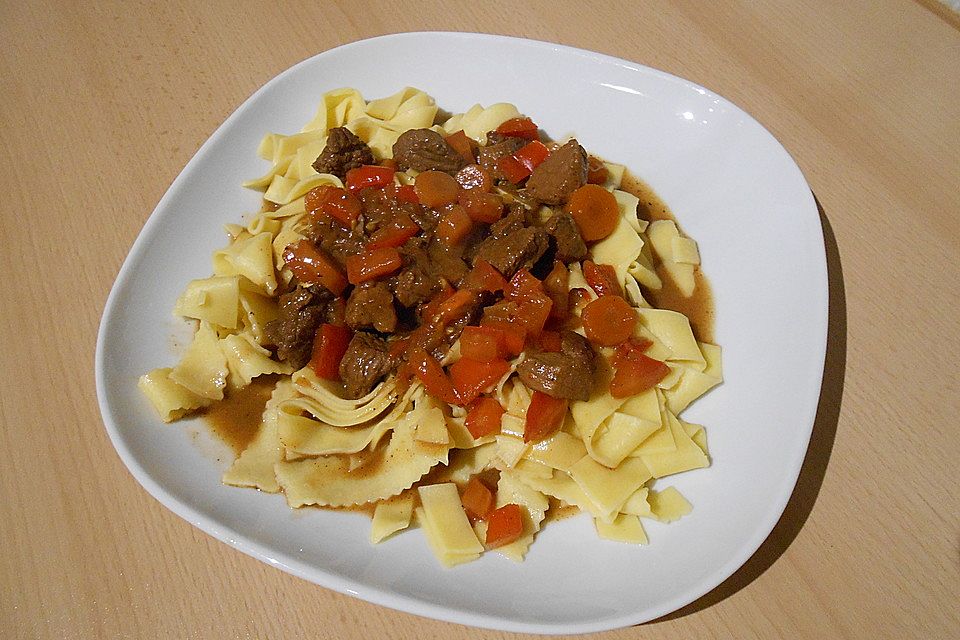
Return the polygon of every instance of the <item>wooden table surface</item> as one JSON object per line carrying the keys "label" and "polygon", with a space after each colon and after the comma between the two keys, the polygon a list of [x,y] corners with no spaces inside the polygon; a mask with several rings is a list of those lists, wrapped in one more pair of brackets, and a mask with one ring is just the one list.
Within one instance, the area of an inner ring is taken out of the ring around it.
{"label": "wooden table surface", "polygon": [[482,31],[548,40],[634,60],[701,83],[743,107],[772,131],[798,161],[821,207],[830,277],[829,352],[816,426],[798,485],[779,525],[754,557],[716,590],[680,611],[647,625],[601,634],[605,638],[960,638],[960,502],[956,485],[960,410],[960,34],[951,15],[908,0],[665,2],[389,2],[246,3],[173,1],[162,4],[6,2],[0,8],[0,131],[2,332],[7,344],[0,352],[0,638],[506,638],[508,634],[437,622],[354,600],[270,568],[193,528],[150,497],[127,472],[107,438],[98,409],[92,372],[96,332],[106,298],[127,251],[165,190],[208,135],[255,89],[297,61],[346,42],[391,32],[429,30]]}

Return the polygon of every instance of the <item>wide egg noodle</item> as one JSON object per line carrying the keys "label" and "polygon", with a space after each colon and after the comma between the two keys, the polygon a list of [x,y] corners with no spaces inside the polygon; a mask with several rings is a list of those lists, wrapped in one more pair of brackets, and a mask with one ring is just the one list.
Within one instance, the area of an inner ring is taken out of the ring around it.
{"label": "wide egg noodle", "polygon": [[140,377],[138,381],[138,387],[154,407],[163,421],[168,423],[177,420],[192,411],[209,405],[214,401],[196,394],[170,379],[171,368],[157,368]]}
{"label": "wide egg noodle", "polygon": [[[644,243],[635,227],[637,223],[635,209],[631,217],[628,211],[621,210],[621,214],[612,233],[591,247],[591,256],[596,263],[612,265],[616,273],[618,281],[623,285],[628,279],[630,266],[640,254]],[[633,222],[629,221],[632,216]]]}
{"label": "wide egg noodle", "polygon": [[398,496],[378,502],[372,518],[370,536],[371,543],[377,544],[397,532],[409,527],[412,520],[414,505],[414,495],[410,491],[405,491]]}
{"label": "wide egg noodle", "polygon": [[699,346],[705,360],[705,367],[701,370],[690,368],[686,369],[677,384],[671,388],[664,391],[667,407],[676,414],[680,413],[692,402],[723,381],[721,350],[719,346],[701,342]]}
{"label": "wide egg noodle", "polygon": [[651,332],[661,344],[671,351],[666,360],[686,362],[692,367],[702,371],[706,366],[706,360],[693,334],[689,320],[685,315],[671,310],[651,308],[647,309],[637,309],[637,313],[640,320],[639,324]]}
{"label": "wide egg noodle", "polygon": [[667,410],[665,414],[668,421],[668,426],[676,447],[674,451],[664,451],[657,453],[640,453],[639,458],[647,467],[654,478],[659,478],[681,472],[709,466],[709,459],[702,449],[691,438],[674,415]]}
{"label": "wide egg noodle", "polygon": [[[255,235],[238,238],[226,248],[213,253],[214,271],[219,275],[241,275],[257,286],[267,295],[273,295],[277,288],[277,282],[275,274],[272,251],[273,234],[267,230]],[[279,221],[273,220],[278,230],[282,226]]]}
{"label": "wide egg noodle", "polygon": [[692,295],[695,288],[694,265],[690,263],[676,260],[673,253],[674,241],[680,237],[679,232],[674,222],[669,220],[658,220],[651,222],[647,230],[647,234],[654,251],[661,260],[661,264],[680,290],[683,296],[688,297]]}
{"label": "wide egg noodle", "polygon": [[266,334],[265,326],[279,316],[279,309],[276,298],[260,294],[253,286],[248,291],[242,280],[239,295],[241,310],[241,322],[243,326],[243,331],[252,336],[257,343],[262,346],[273,342]]}
{"label": "wide egg noodle", "polygon": [[648,500],[653,517],[661,522],[667,523],[675,521],[692,512],[692,506],[680,492],[676,488],[671,486],[659,492],[651,491],[648,497]]}
{"label": "wide egg noodle", "polygon": [[175,304],[174,315],[201,320],[228,329],[236,329],[239,324],[239,277],[233,274],[194,280],[190,282]]}
{"label": "wide egg noodle", "polygon": [[497,103],[485,108],[478,104],[473,106],[465,113],[453,116],[443,124],[443,130],[449,134],[462,130],[466,136],[480,143],[485,143],[487,133],[494,130],[509,119],[520,117],[520,113],[514,105],[507,103]]}
{"label": "wide egg noodle", "polygon": [[253,378],[268,374],[284,374],[288,375],[293,372],[290,366],[272,359],[269,351],[258,344],[253,336],[247,333],[229,335],[220,340],[220,346],[226,358],[229,373],[228,384],[233,390],[248,386]]}
{"label": "wide egg noodle", "polygon": [[447,462],[450,446],[417,441],[414,437],[417,421],[422,420],[444,420],[442,413],[422,410],[416,407],[395,426],[388,443],[356,457],[363,460],[362,465],[351,470],[349,457],[332,455],[289,462],[283,461],[276,465],[277,477],[284,491],[289,505],[294,508],[312,504],[324,506],[348,506],[368,503],[394,496],[409,488],[438,464]]}
{"label": "wide egg noodle", "polygon": [[299,393],[297,397],[285,403],[284,410],[291,409],[306,411],[318,420],[336,427],[357,426],[379,416],[394,404],[398,396],[394,377],[389,378],[375,387],[370,393],[358,399],[341,398],[342,389],[339,383],[318,378],[308,366],[292,374],[292,380]]}
{"label": "wide egg noodle", "polygon": [[272,392],[271,397],[266,404],[257,433],[253,440],[227,470],[224,474],[222,480],[224,484],[241,487],[253,487],[265,492],[276,493],[281,489],[277,480],[274,467],[283,457],[282,445],[279,439],[277,419],[279,412],[279,405],[294,394],[293,387],[289,380],[280,380]]}
{"label": "wide egg noodle", "polygon": [[[653,476],[643,460],[636,458],[628,458],[615,469],[609,469],[589,456],[585,456],[571,468],[569,475],[591,501],[599,507],[602,514],[610,515],[618,512],[627,499]],[[608,516],[602,518],[608,520]]]}
{"label": "wide egg noodle", "polygon": [[227,359],[220,346],[218,336],[209,323],[201,321],[198,329],[180,362],[170,371],[169,378],[197,395],[210,400],[223,400],[228,373]]}
{"label": "wide egg noodle", "polygon": [[457,486],[451,482],[418,487],[421,506],[418,510],[418,515],[427,537],[428,542],[435,555],[445,567],[450,567],[476,559],[484,550],[471,525],[462,506]]}
{"label": "wide egg noodle", "polygon": [[[423,404],[432,401],[424,395],[421,387],[411,386],[386,416],[378,416],[357,425],[333,425],[309,413],[310,409],[304,409],[304,404],[313,407],[312,402],[303,400],[300,396],[293,398],[282,407],[279,415],[280,437],[287,451],[302,456],[357,453],[369,447],[375,447],[383,437],[395,427],[399,419],[406,415],[415,397]],[[370,402],[378,403],[393,396],[382,394],[394,383],[390,383],[370,396]],[[365,409],[357,408],[344,410],[345,421],[356,419],[358,415],[367,415]]]}
{"label": "wide egg noodle", "polygon": [[510,472],[502,472],[498,482],[496,496],[496,508],[502,507],[507,504],[518,504],[521,508],[523,523],[523,531],[521,535],[516,541],[496,548],[496,552],[516,562],[522,562],[536,534],[540,529],[545,517],[549,504],[548,499],[543,493],[532,488],[525,484]]}
{"label": "wide egg noodle", "polygon": [[625,543],[647,545],[649,540],[638,516],[620,513],[610,523],[599,519],[593,519],[598,536],[603,539]]}

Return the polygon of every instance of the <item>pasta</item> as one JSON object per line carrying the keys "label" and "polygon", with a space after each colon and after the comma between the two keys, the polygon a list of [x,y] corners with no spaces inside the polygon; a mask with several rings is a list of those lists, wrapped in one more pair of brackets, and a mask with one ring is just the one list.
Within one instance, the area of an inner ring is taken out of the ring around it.
{"label": "pasta", "polygon": [[227,223],[228,245],[212,255],[211,275],[188,282],[173,311],[196,324],[196,333],[177,364],[143,374],[138,385],[165,423],[239,397],[259,377],[273,387],[254,436],[222,476],[225,484],[284,495],[290,507],[372,507],[370,539],[375,545],[411,527],[421,528],[439,562],[448,567],[475,560],[488,550],[522,562],[554,508],[576,508],[592,517],[599,539],[648,545],[642,518],[667,523],[689,514],[693,507],[675,487],[657,488],[658,479],[709,466],[706,430],[679,417],[689,404],[723,381],[721,352],[678,306],[656,301],[702,295],[699,248],[667,215],[654,216],[630,186],[624,166],[590,158],[576,140],[544,145],[538,127],[512,104],[477,105],[440,121],[435,100],[410,86],[388,97],[370,101],[350,87],[325,93],[314,115],[298,134],[267,133],[256,152],[271,168],[243,185],[262,192],[265,206],[242,223]]}

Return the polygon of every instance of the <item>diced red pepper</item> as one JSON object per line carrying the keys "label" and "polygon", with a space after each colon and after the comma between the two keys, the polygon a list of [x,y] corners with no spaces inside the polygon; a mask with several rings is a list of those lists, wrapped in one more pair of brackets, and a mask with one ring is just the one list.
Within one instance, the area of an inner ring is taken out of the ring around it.
{"label": "diced red pepper", "polygon": [[618,347],[613,360],[615,372],[610,384],[610,394],[616,398],[624,398],[632,396],[651,388],[660,382],[670,371],[669,367],[664,363],[648,357],[643,353],[650,345],[650,341],[636,342],[632,340],[624,343]]}
{"label": "diced red pepper", "polygon": [[305,207],[308,213],[312,216],[328,215],[350,229],[358,218],[362,208],[360,201],[345,189],[329,185],[321,185],[309,191],[305,196]]}
{"label": "diced red pepper", "polygon": [[462,284],[463,288],[471,289],[493,293],[500,291],[504,291],[507,287],[508,283],[504,277],[488,262],[482,259],[477,259],[473,268]]}
{"label": "diced red pepper", "polygon": [[437,237],[448,246],[456,246],[460,244],[472,229],[473,223],[470,217],[462,206],[458,205],[453,205],[450,210],[442,215],[436,228]]}
{"label": "diced red pepper", "polygon": [[538,141],[534,140],[526,145],[510,156],[504,156],[498,159],[498,168],[511,183],[518,184],[530,175],[536,167],[549,156],[549,149]]}
{"label": "diced red pepper", "polygon": [[420,227],[414,222],[410,216],[404,213],[400,213],[389,222],[375,232],[366,246],[366,250],[371,250],[392,247],[398,247],[404,244],[408,240],[420,232]]}
{"label": "diced red pepper", "polygon": [[513,319],[525,327],[529,336],[538,336],[545,326],[550,316],[553,305],[552,300],[544,294],[540,298],[518,303],[517,307],[513,315]]}
{"label": "diced red pepper", "polygon": [[527,178],[531,172],[512,155],[505,155],[497,159],[497,168],[507,180],[514,184],[518,184]]}
{"label": "diced red pepper", "polygon": [[466,358],[462,358],[449,367],[449,375],[454,389],[462,402],[466,404],[472,401],[499,381],[510,369],[510,365],[504,360],[498,359],[487,362],[483,362]]}
{"label": "diced red pepper", "polygon": [[549,150],[545,145],[538,141],[534,140],[518,150],[513,156],[521,164],[530,172],[531,172],[549,156]]}
{"label": "diced red pepper", "polygon": [[461,502],[468,517],[475,521],[484,519],[492,510],[494,503],[494,497],[493,493],[479,477],[473,476],[468,482],[467,486],[461,496]]}
{"label": "diced red pepper", "polygon": [[346,174],[346,186],[350,193],[356,194],[364,188],[381,188],[393,184],[396,171],[392,168],[382,166],[364,165],[363,166],[351,169]]}
{"label": "diced red pepper", "polygon": [[500,330],[492,327],[476,326],[467,326],[462,332],[460,338],[460,352],[462,357],[484,362],[488,362],[502,358],[506,355],[505,334]]}
{"label": "diced red pepper", "polygon": [[497,132],[507,136],[524,138],[530,140],[536,140],[538,136],[538,127],[530,118],[520,117],[509,119],[496,128]]}
{"label": "diced red pepper", "polygon": [[505,291],[505,296],[511,300],[518,301],[531,301],[538,300],[546,295],[541,281],[534,276],[526,269],[519,269],[511,279],[508,287]]}
{"label": "diced red pepper", "polygon": [[438,305],[435,317],[438,322],[444,325],[457,318],[462,311],[478,299],[477,293],[468,290],[463,289],[452,292],[452,295],[446,296]]}
{"label": "diced red pepper", "polygon": [[495,328],[501,331],[504,336],[504,345],[506,349],[505,357],[513,357],[519,355],[523,350],[525,345],[527,334],[527,330],[525,326],[512,323],[510,321],[491,318],[485,316],[481,321],[481,326]]}
{"label": "diced red pepper", "polygon": [[435,398],[449,404],[461,405],[462,403],[445,372],[437,360],[421,348],[414,348],[410,354],[408,361],[414,373],[422,382],[427,392]]}
{"label": "diced red pepper", "polygon": [[400,269],[402,265],[402,259],[396,248],[388,247],[376,249],[347,257],[346,261],[347,277],[350,283],[355,285],[393,273]]}
{"label": "diced red pepper", "polygon": [[561,428],[567,413],[568,401],[564,399],[554,398],[539,391],[534,391],[527,411],[524,432],[524,442],[538,442],[550,436]]}
{"label": "diced red pepper", "polygon": [[319,284],[325,287],[337,296],[342,294],[347,285],[347,280],[343,275],[336,263],[312,242],[308,240],[302,240],[286,247],[282,255],[285,263],[302,284]]}
{"label": "diced red pepper", "polygon": [[523,520],[522,509],[518,504],[510,503],[499,508],[490,513],[487,518],[486,547],[492,548],[503,546],[511,543],[519,539],[523,532]]}
{"label": "diced red pepper", "polygon": [[396,339],[390,342],[388,352],[391,358],[396,359],[400,359],[406,353],[411,341],[409,336]]}
{"label": "diced red pepper", "polygon": [[499,433],[501,429],[501,420],[505,411],[496,399],[489,397],[480,397],[470,404],[465,423],[466,428],[475,439]]}
{"label": "diced red pepper", "polygon": [[465,131],[461,130],[450,135],[445,138],[446,142],[469,164],[476,162],[475,148],[478,144],[466,136]]}
{"label": "diced red pepper", "polygon": [[415,189],[413,185],[398,185],[394,183],[385,187],[384,190],[389,196],[401,202],[413,204],[420,204],[419,198],[416,193]]}
{"label": "diced red pepper", "polygon": [[314,339],[311,358],[309,365],[316,375],[322,379],[339,380],[339,365],[347,349],[353,333],[348,327],[324,323],[319,328]]}
{"label": "diced red pepper", "polygon": [[614,295],[623,296],[622,288],[618,282],[615,269],[611,265],[605,264],[596,264],[589,260],[585,260],[582,265],[584,277],[596,294],[600,297],[607,295]]}

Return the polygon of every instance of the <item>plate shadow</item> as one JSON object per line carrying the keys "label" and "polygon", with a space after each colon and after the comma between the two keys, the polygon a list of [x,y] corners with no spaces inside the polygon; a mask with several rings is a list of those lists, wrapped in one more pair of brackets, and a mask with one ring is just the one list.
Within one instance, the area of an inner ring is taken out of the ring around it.
{"label": "plate shadow", "polygon": [[828,330],[824,371],[818,406],[809,446],[795,487],[781,517],[768,537],[748,561],[722,583],[700,598],[680,609],[648,623],[678,619],[705,609],[729,597],[747,586],[761,575],[779,559],[798,535],[810,514],[817,499],[829,462],[836,435],[844,386],[847,334],[845,292],[840,255],[835,236],[823,207],[814,195],[823,230],[828,276]]}

